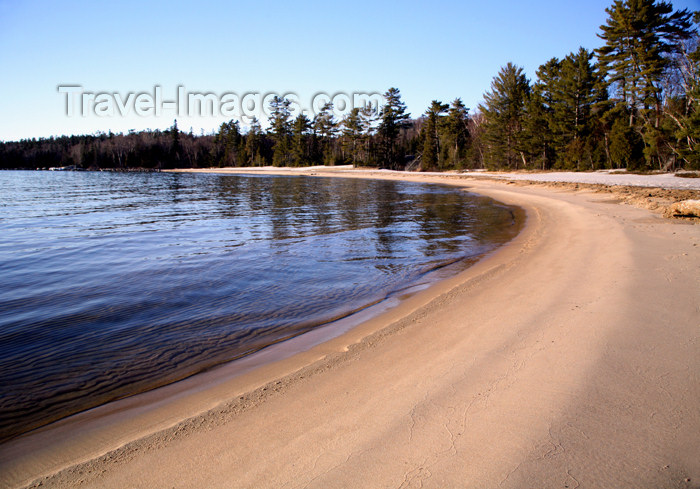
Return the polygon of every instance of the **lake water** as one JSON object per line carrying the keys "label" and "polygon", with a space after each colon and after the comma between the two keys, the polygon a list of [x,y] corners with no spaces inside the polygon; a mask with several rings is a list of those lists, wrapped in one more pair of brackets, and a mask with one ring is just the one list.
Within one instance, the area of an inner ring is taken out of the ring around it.
{"label": "lake water", "polygon": [[517,231],[511,208],[448,186],[372,180],[202,174],[50,172],[0,171],[0,441],[73,413],[116,399],[172,382],[349,315],[423,280],[431,271],[448,266],[457,271],[478,256],[509,240]]}

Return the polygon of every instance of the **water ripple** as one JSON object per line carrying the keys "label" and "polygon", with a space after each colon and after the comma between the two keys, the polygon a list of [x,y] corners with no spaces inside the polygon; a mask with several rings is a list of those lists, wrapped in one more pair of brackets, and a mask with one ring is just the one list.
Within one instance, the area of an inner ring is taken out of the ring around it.
{"label": "water ripple", "polygon": [[511,237],[514,231],[511,211],[491,201],[451,188],[403,182],[217,175],[20,172],[0,172],[0,237],[0,441],[61,417],[108,401],[171,382],[357,311],[402,289],[431,271],[484,253]]}

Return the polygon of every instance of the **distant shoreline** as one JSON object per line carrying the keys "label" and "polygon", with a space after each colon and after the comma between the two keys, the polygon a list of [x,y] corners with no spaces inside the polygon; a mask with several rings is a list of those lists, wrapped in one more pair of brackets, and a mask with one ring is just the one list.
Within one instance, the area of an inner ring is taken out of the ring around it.
{"label": "distant shoreline", "polygon": [[376,176],[389,175],[426,177],[441,176],[449,178],[485,178],[531,182],[554,183],[552,182],[592,185],[642,187],[687,190],[700,190],[700,172],[691,172],[687,171],[638,173],[615,170],[585,171],[577,172],[553,170],[543,171],[503,171],[469,170],[458,171],[452,170],[437,172],[397,171],[372,168],[353,168],[351,164],[340,166],[278,167],[229,167],[219,168],[173,169],[161,170],[165,172],[219,173],[254,173],[286,175],[291,174],[309,175],[332,174],[359,174]]}
{"label": "distant shoreline", "polygon": [[237,168],[182,169],[176,170],[163,170],[167,172],[288,175],[369,178],[404,179],[418,181],[430,179],[440,183],[463,185],[465,181],[489,180],[496,181],[504,181],[516,185],[531,185],[578,191],[585,190],[609,195],[618,201],[670,217],[668,211],[674,203],[691,199],[696,200],[700,199],[700,178],[679,178],[672,173],[653,173],[647,175],[609,171],[584,172],[541,171],[501,172],[475,171],[417,172],[354,168],[350,165],[335,167],[318,166],[298,168],[287,167]]}

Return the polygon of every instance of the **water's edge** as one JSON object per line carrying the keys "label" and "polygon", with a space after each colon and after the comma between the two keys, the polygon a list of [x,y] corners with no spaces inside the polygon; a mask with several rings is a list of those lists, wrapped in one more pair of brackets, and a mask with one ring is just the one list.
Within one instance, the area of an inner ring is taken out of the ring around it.
{"label": "water's edge", "polygon": [[[513,218],[513,224],[506,230],[509,237],[498,243],[488,252],[447,263],[428,270],[415,280],[390,293],[386,297],[361,306],[323,323],[315,324],[293,331],[288,335],[254,347],[238,355],[202,365],[195,365],[190,370],[177,372],[177,375],[165,376],[153,380],[148,386],[125,395],[114,397],[98,404],[65,416],[61,416],[31,428],[3,441],[3,444],[36,431],[48,428],[69,418],[78,417],[88,411],[98,410],[109,404],[157,390],[223,367],[240,366],[235,375],[240,375],[253,369],[292,356],[343,334],[358,325],[369,320],[398,305],[407,298],[446,278],[453,277],[506,245],[518,235],[525,223],[524,211],[518,207],[506,205],[489,198],[496,205],[509,209]],[[285,345],[275,353],[275,347],[282,344]],[[442,185],[433,182],[429,185]],[[258,362],[258,357],[265,358]]]}

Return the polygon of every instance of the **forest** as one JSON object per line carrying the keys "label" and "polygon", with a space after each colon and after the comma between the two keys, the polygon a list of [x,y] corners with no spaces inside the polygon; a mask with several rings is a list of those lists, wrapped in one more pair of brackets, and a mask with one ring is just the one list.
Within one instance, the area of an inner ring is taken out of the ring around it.
{"label": "forest", "polygon": [[434,171],[469,169],[509,170],[513,169],[568,170],[625,169],[633,171],[700,170],[700,13],[674,9],[669,2],[654,0],[616,0],[606,11],[607,17],[598,34],[602,46],[590,51],[582,47],[560,59],[553,57],[538,67],[534,81],[527,78],[523,68],[509,62],[498,71],[478,108],[467,108],[459,97],[446,104],[435,99],[421,116],[412,119],[397,87],[386,90],[384,106],[355,108],[339,121],[334,115],[333,104],[327,104],[311,119],[303,113],[292,119],[289,100],[275,96],[270,105],[269,127],[264,131],[256,118],[244,129],[236,119],[222,124],[214,134],[197,135],[179,130],[176,120],[169,130],[131,131],[127,134],[104,133],[0,142],[0,169],[28,169],[57,167],[122,170],[246,166],[294,166],[351,164],[357,167]]}

